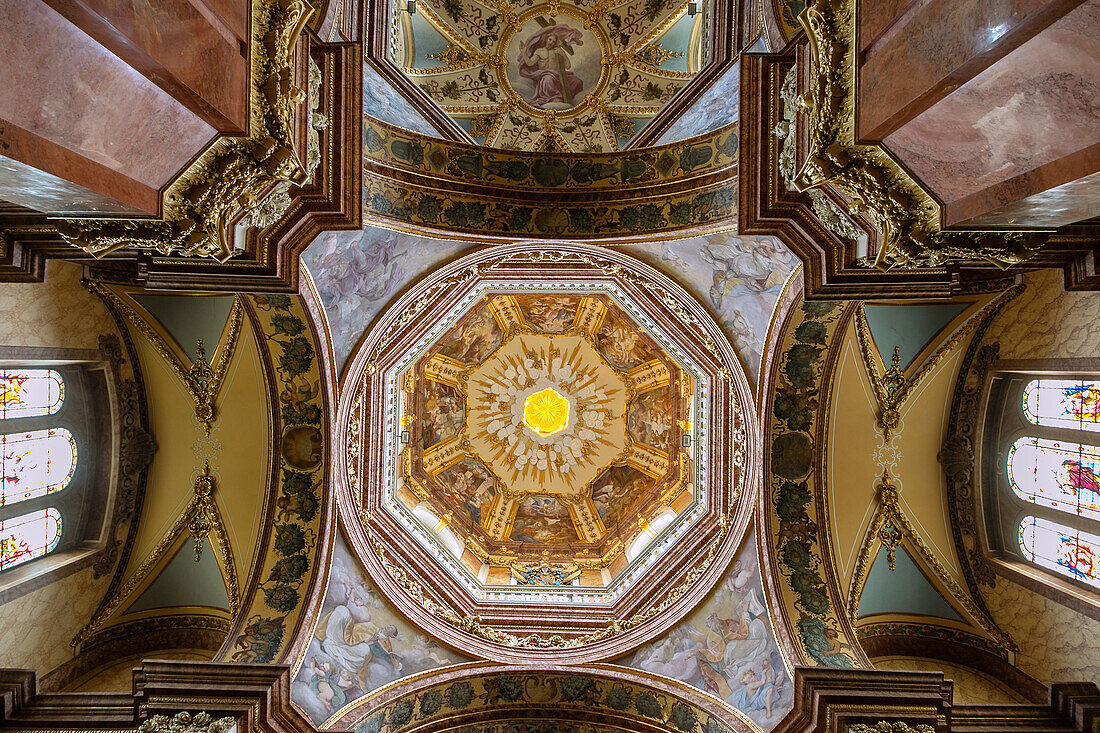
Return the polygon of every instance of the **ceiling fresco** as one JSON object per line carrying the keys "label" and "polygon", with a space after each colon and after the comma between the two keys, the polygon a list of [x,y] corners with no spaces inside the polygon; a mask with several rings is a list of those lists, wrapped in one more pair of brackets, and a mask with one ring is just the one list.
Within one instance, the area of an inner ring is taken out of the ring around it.
{"label": "ceiling fresco", "polygon": [[707,50],[708,5],[686,0],[632,0],[603,2],[537,3],[533,0],[422,0],[411,15],[406,3],[395,4],[391,46],[392,58],[411,80],[478,143],[493,147],[525,151],[604,152],[621,149],[699,70]]}
{"label": "ceiling fresco", "polygon": [[367,330],[346,368],[342,417],[349,490],[363,524],[351,534],[360,555],[380,561],[386,594],[426,609],[444,637],[460,633],[459,648],[503,655],[518,647],[529,651],[567,644],[581,659],[596,653],[588,647],[622,634],[644,634],[642,626],[607,626],[624,617],[642,625],[672,606],[666,595],[701,594],[719,578],[714,558],[728,551],[748,520],[752,505],[740,499],[755,427],[750,421],[751,387],[733,348],[701,304],[669,278],[621,251],[561,242],[551,251],[529,244],[481,248],[443,266],[399,296]]}
{"label": "ceiling fresco", "polygon": [[[537,292],[517,294],[489,293],[476,302],[401,376],[408,398],[402,420],[409,441],[402,453],[404,484],[396,496],[410,511],[425,505],[477,555],[488,559],[488,582],[550,583],[600,587],[629,564],[623,556],[630,537],[671,511],[677,514],[693,504],[691,459],[693,378],[608,295]],[[556,563],[553,570],[540,564],[548,558]]]}

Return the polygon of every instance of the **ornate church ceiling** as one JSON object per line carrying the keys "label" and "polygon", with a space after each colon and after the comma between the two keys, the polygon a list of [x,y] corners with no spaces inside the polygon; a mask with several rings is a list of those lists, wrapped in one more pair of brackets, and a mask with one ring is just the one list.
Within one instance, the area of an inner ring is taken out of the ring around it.
{"label": "ornate church ceiling", "polygon": [[[476,302],[405,374],[412,388],[404,420],[410,433],[405,490],[397,495],[411,509],[425,501],[473,551],[492,567],[488,581],[506,585],[514,578],[522,584],[605,586],[607,576],[626,566],[624,540],[693,504],[691,459],[693,378],[608,295],[537,293],[489,293]],[[569,564],[553,568],[539,561],[548,558]]]}
{"label": "ornate church ceiling", "polygon": [[[477,252],[441,270],[398,301],[371,330],[349,366],[349,403],[340,409],[347,426],[348,485],[366,523],[361,537],[399,586],[391,590],[430,610],[442,603],[496,627],[484,638],[500,642],[501,627],[572,636],[603,633],[600,626],[659,605],[664,594],[703,590],[702,575],[736,523],[747,519],[748,508],[738,502],[752,435],[741,406],[751,399],[747,378],[717,324],[678,285],[632,258],[581,245],[563,245],[554,253],[518,244]],[[532,605],[546,608],[536,623],[531,617]]]}
{"label": "ornate church ceiling", "polygon": [[407,76],[479,143],[492,147],[527,151],[600,152],[619,150],[659,112],[708,60],[709,4],[684,0],[579,0],[573,4],[522,0],[425,0],[420,3],[395,3],[391,37],[391,57]]}

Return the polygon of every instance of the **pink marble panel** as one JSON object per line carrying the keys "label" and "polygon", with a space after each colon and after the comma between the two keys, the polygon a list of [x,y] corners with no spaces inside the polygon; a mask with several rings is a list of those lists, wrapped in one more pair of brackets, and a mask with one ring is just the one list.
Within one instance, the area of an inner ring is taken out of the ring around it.
{"label": "pink marble panel", "polygon": [[80,215],[103,214],[123,214],[136,215],[148,213],[110,197],[6,157],[0,155],[0,200],[13,203],[45,213],[60,213]]}
{"label": "pink marble panel", "polygon": [[1100,171],[1058,186],[1007,203],[984,214],[971,218],[952,221],[952,211],[948,211],[948,223],[971,227],[1056,228],[1100,216]]}
{"label": "pink marble panel", "polygon": [[[40,137],[156,190],[170,180],[216,133],[212,127],[39,0],[5,0],[0,3],[0,46],[5,52],[4,74],[0,74],[0,117]],[[64,178],[64,171],[48,171]]]}
{"label": "pink marble panel", "polygon": [[[247,79],[246,58],[241,52],[242,35],[238,35],[231,26],[203,5],[201,9],[187,0],[41,0],[220,131],[237,133],[244,132],[247,126]],[[247,0],[224,0],[221,4],[241,15],[247,7]]]}
{"label": "pink marble panel", "polygon": [[[862,139],[880,140],[1079,5],[1082,0],[921,0],[898,10],[902,13],[891,25],[881,28],[877,39],[861,38],[865,54],[859,76],[858,134]],[[884,9],[902,4],[897,0],[881,3],[864,0],[862,7],[881,6],[868,20],[861,19],[861,31],[868,24],[882,24],[886,19],[878,16]],[[877,29],[873,26],[865,31],[873,34]]]}
{"label": "pink marble panel", "polygon": [[[969,219],[1005,206],[1008,202],[1057,186],[1096,171],[1076,158],[1100,141],[1100,0],[1090,0],[886,138],[885,144],[951,209],[952,205],[971,197],[963,211],[956,210],[952,219]],[[980,194],[1006,182],[1027,180],[1026,174],[1046,167],[1040,174],[1031,175],[1032,183],[1012,193],[1009,186],[982,205]]]}

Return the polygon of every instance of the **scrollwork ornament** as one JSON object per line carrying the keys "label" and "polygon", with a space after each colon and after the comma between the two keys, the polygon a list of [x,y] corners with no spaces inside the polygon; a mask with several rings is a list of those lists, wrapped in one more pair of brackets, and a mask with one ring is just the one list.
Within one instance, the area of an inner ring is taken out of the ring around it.
{"label": "scrollwork ornament", "polygon": [[880,721],[874,724],[860,723],[849,725],[847,729],[849,733],[935,733],[935,729],[932,725],[921,723],[910,723],[903,721]]}
{"label": "scrollwork ornament", "polygon": [[179,712],[170,717],[166,715],[155,715],[142,722],[137,733],[227,733],[235,724],[235,720],[230,717],[215,719],[209,714],[205,712],[200,712],[193,715],[188,712]]}
{"label": "scrollwork ornament", "polygon": [[983,260],[1003,269],[1030,259],[1040,248],[1049,234],[1033,232],[942,231],[942,209],[930,193],[895,162],[881,145],[855,143],[856,58],[854,0],[825,0],[807,8],[798,18],[807,32],[811,56],[809,90],[796,98],[795,109],[808,116],[809,143],[805,159],[789,183],[797,191],[808,192],[829,183],[843,192],[853,213],[864,212],[882,233],[882,243],[873,264],[880,270],[939,267],[950,261]]}
{"label": "scrollwork ornament", "polygon": [[293,47],[314,10],[306,0],[258,0],[253,3],[251,42],[252,84],[248,138],[220,137],[180,176],[165,191],[161,204],[161,218],[153,220],[113,219],[57,219],[53,223],[64,240],[98,258],[126,247],[165,255],[208,257],[224,263],[238,253],[233,244],[233,222],[259,205],[265,191],[282,180],[301,186],[310,176],[297,154],[294,133],[294,110],[308,95],[293,85]]}

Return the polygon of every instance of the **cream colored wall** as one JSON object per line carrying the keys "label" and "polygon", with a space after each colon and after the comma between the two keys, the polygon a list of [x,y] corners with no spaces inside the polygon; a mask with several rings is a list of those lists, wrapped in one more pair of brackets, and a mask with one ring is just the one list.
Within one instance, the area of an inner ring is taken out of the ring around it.
{"label": "cream colored wall", "polygon": [[898,671],[942,672],[945,678],[953,681],[953,703],[958,704],[1029,704],[1027,700],[1012,690],[1009,686],[994,678],[968,668],[939,660],[892,656],[875,658],[871,660],[876,669]]}
{"label": "cream colored wall", "polygon": [[110,574],[94,581],[92,568],[86,568],[0,606],[0,668],[14,668],[35,669],[42,675],[72,658],[74,652],[69,643],[91,617],[103,595],[110,580]]}
{"label": "cream colored wall", "polygon": [[1001,344],[1000,359],[1081,358],[1100,358],[1100,292],[1064,292],[1062,272],[1058,270],[1044,270],[1025,275],[1023,279],[1026,286],[1025,291],[1005,307],[992,323],[984,340],[988,343],[996,341]]}
{"label": "cream colored wall", "polygon": [[47,263],[46,282],[21,284],[5,283],[0,286],[0,309],[3,313],[0,323],[0,346],[23,346],[97,349],[99,334],[117,333],[113,320],[100,300],[79,283],[84,271],[81,266],[66,262],[52,260]]}
{"label": "cream colored wall", "polygon": [[[1016,662],[1021,669],[1044,684],[1057,681],[1100,680],[1100,622],[998,576],[995,589],[982,588],[983,595],[996,621],[1021,646]],[[984,339],[985,343],[999,342],[1001,359],[1067,359],[1100,357],[1100,292],[1063,292],[1061,271],[1047,270],[1024,275],[1026,289],[994,319]]]}

